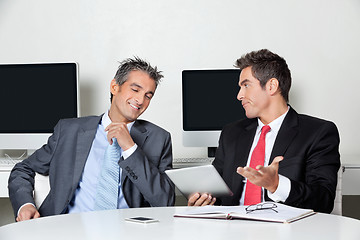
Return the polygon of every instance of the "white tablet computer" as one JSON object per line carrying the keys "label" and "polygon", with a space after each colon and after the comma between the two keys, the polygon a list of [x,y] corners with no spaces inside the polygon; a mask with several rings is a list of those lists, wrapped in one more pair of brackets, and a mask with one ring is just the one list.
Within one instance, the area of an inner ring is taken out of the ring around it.
{"label": "white tablet computer", "polygon": [[198,192],[201,193],[208,193],[216,197],[221,196],[230,196],[233,194],[213,165],[206,165],[202,166],[190,167],[185,168],[166,170],[165,172],[184,196],[187,197],[191,194]]}

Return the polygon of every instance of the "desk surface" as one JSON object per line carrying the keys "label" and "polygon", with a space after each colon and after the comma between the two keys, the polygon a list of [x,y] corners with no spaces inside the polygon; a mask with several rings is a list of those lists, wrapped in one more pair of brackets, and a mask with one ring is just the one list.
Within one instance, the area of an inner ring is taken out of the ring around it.
{"label": "desk surface", "polygon": [[[25,239],[29,240],[34,239],[38,240],[45,239],[98,239],[155,239],[160,240],[179,239],[183,240],[190,239],[268,239],[284,240],[337,239],[356,240],[360,239],[360,221],[355,219],[333,215],[319,213],[309,217],[290,224],[274,223],[253,221],[237,220],[198,219],[182,218],[174,218],[173,213],[184,211],[187,207],[169,207],[167,208],[146,208],[115,210],[53,216],[11,224],[0,227],[0,240],[8,240]],[[159,222],[145,224],[128,222],[124,220],[126,217],[144,216],[151,217],[159,220]]]}

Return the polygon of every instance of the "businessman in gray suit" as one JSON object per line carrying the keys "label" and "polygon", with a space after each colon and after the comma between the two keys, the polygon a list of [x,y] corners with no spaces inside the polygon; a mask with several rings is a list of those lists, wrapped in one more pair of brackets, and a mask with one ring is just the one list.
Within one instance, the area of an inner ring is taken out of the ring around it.
{"label": "businessman in gray suit", "polygon": [[[163,171],[172,168],[172,149],[170,133],[147,121],[137,119],[146,110],[162,77],[161,72],[147,62],[137,58],[125,60],[121,63],[110,85],[111,99],[110,109],[102,115],[60,120],[55,127],[52,135],[46,144],[29,157],[14,167],[9,178],[9,195],[17,221],[52,215],[77,212],[94,211],[99,182],[101,177],[101,169],[106,148],[116,140],[121,149],[121,156],[118,161],[119,168],[120,166],[117,208],[170,206],[174,204],[174,186]],[[49,176],[50,186],[50,192],[38,210],[35,206],[33,195],[35,173]]]}

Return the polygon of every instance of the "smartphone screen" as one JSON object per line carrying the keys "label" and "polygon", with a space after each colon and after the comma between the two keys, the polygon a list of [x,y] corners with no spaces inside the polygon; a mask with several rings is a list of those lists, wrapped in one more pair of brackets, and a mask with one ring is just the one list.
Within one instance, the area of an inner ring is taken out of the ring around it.
{"label": "smartphone screen", "polygon": [[158,222],[158,220],[157,219],[153,219],[153,218],[138,216],[140,217],[133,217],[124,219],[127,221],[142,223],[147,223]]}

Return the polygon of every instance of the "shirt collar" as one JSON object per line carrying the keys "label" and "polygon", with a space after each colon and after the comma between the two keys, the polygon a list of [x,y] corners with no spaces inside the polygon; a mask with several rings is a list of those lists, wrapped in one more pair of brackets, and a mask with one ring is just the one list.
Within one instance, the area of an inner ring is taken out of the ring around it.
{"label": "shirt collar", "polygon": [[[112,122],[109,116],[109,110],[107,110],[103,115],[102,117],[101,124],[104,128],[104,129],[109,125],[112,123]],[[135,121],[128,123],[127,126],[129,131],[129,133],[131,129],[135,122]]]}
{"label": "shirt collar", "polygon": [[[287,110],[287,111],[276,119],[274,120],[267,125],[269,125],[271,129],[270,131],[277,132],[278,132],[281,126],[283,121],[287,114],[290,108],[289,106]],[[262,130],[261,129],[264,125],[260,120],[258,117],[258,131]]]}

